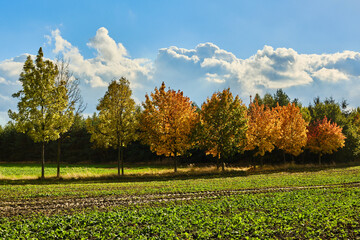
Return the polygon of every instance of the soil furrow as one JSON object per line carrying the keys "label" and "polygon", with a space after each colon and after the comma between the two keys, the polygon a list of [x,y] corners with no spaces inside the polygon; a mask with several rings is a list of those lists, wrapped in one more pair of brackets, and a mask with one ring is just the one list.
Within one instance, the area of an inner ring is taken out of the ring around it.
{"label": "soil furrow", "polygon": [[76,211],[91,208],[95,208],[104,209],[104,208],[120,206],[136,204],[157,203],[173,201],[187,201],[201,199],[208,199],[241,194],[251,194],[273,192],[278,192],[293,191],[311,189],[328,189],[338,187],[360,187],[360,182],[326,185],[305,186],[289,187],[276,187],[253,189],[224,190],[181,193],[166,193],[137,195],[127,195],[129,196],[119,195],[101,196],[80,198],[68,197],[58,198],[46,197],[29,199],[1,201],[0,204],[0,217],[9,217],[30,215],[36,213],[51,214],[69,211]]}

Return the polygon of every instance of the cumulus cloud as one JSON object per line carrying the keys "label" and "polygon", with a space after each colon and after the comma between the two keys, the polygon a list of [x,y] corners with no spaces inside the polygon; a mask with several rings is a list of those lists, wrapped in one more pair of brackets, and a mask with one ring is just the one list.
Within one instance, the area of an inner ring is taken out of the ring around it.
{"label": "cumulus cloud", "polygon": [[[155,78],[176,78],[174,84],[184,89],[189,88],[189,93],[193,92],[194,96],[203,95],[199,89],[206,85],[212,84],[211,89],[215,91],[222,87],[231,87],[237,94],[246,97],[257,92],[261,94],[273,90],[280,88],[291,91],[295,89],[300,96],[305,94],[298,89],[311,90],[315,87],[318,91],[312,97],[324,94],[328,96],[336,95],[331,92],[331,86],[335,87],[334,83],[341,83],[354,84],[354,81],[360,81],[360,53],[349,51],[331,54],[299,54],[294,49],[288,48],[279,48],[275,49],[270,46],[264,46],[264,48],[259,50],[252,56],[246,59],[240,59],[230,52],[226,51],[211,43],[204,43],[197,46],[193,49],[185,49],[174,47],[160,49],[158,56],[155,62],[155,67],[156,71]],[[190,86],[193,84],[197,86],[195,90]],[[204,100],[204,95],[200,97]],[[324,89],[327,89],[326,94]]]}
{"label": "cumulus cloud", "polygon": [[[248,96],[257,93],[263,94],[282,88],[294,98],[299,98],[307,104],[314,96],[332,96],[338,99],[345,97],[355,101],[356,106],[360,100],[359,92],[360,70],[360,52],[346,51],[330,54],[301,54],[291,48],[274,48],[270,46],[265,46],[247,59],[242,59],[210,42],[198,44],[195,48],[189,49],[173,46],[159,49],[155,61],[139,58],[133,58],[122,43],[116,42],[110,35],[107,29],[102,27],[98,29],[94,37],[90,39],[86,45],[94,52],[94,57],[86,58],[80,51],[78,47],[74,46],[67,40],[63,38],[59,30],[54,30],[46,39],[54,53],[61,56],[70,61],[70,69],[81,81],[82,94],[89,107],[88,113],[95,111],[95,107],[99,98],[103,96],[105,88],[112,79],[124,76],[129,79],[136,99],[140,103],[144,98],[145,92],[149,93],[163,81],[171,88],[184,90],[184,94],[188,96],[200,105],[203,101],[215,91],[230,87],[235,94],[239,94],[244,99],[248,99]],[[10,108],[15,108],[17,102],[11,98],[11,94],[19,90],[20,86],[18,79],[24,63],[28,54],[24,54],[17,57],[0,61],[0,112],[5,112]]]}
{"label": "cumulus cloud", "polygon": [[52,39],[54,39],[55,45],[54,54],[60,54],[71,62],[70,66],[75,75],[83,79],[93,87],[106,87],[111,80],[115,78],[125,77],[130,80],[133,88],[141,88],[151,78],[152,64],[150,60],[144,59],[133,59],[129,57],[126,49],[121,43],[117,43],[110,37],[106,28],[103,27],[98,29],[95,36],[86,45],[98,51],[95,58],[85,59],[79,51],[80,50],[62,37],[59,30],[52,31]]}
{"label": "cumulus cloud", "polygon": [[349,80],[348,76],[344,73],[336,69],[332,69],[322,68],[321,69],[313,73],[313,76],[317,78],[322,81],[338,82],[339,81],[345,80]]}

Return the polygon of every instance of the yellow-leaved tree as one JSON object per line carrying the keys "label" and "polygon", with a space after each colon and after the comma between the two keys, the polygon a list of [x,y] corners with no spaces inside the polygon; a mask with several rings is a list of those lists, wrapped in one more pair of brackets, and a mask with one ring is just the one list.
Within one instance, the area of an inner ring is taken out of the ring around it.
{"label": "yellow-leaved tree", "polygon": [[238,96],[234,98],[229,88],[221,92],[217,92],[212,95],[212,97],[202,104],[200,113],[201,119],[202,140],[203,144],[207,150],[207,153],[212,155],[217,158],[217,167],[219,170],[219,161],[221,161],[222,170],[224,171],[224,158],[230,157],[232,155],[243,150],[246,142],[247,118],[247,109]]}
{"label": "yellow-leaved tree", "polygon": [[141,138],[143,142],[149,145],[151,150],[159,155],[163,155],[174,158],[174,171],[177,172],[177,161],[176,156],[182,155],[184,152],[192,146],[190,135],[198,121],[198,115],[195,108],[189,98],[183,95],[183,92],[170,89],[166,91],[164,81],[159,89],[155,88],[154,93],[150,93],[150,97],[146,94],[146,99],[143,105],[144,110],[140,116],[140,122]]}
{"label": "yellow-leaved tree", "polygon": [[86,122],[88,131],[91,135],[91,142],[95,142],[99,146],[106,147],[104,148],[112,147],[118,151],[118,156],[117,160],[118,166],[118,175],[120,175],[120,165],[121,167],[121,175],[124,175],[124,169],[123,150],[127,145],[127,144],[136,138],[135,131],[137,127],[137,109],[135,105],[135,101],[131,98],[132,92],[130,88],[130,84],[128,80],[122,77],[118,81],[114,80],[109,84],[108,89],[103,98],[100,99],[97,108],[99,112],[98,116],[94,115],[93,119],[88,118]]}
{"label": "yellow-leaved tree", "polygon": [[23,69],[19,79],[22,85],[22,90],[14,94],[13,97],[19,98],[18,107],[18,113],[9,110],[9,117],[15,121],[17,131],[28,134],[35,142],[42,142],[41,161],[42,165],[41,178],[44,178],[45,152],[45,143],[59,138],[61,133],[66,132],[70,127],[73,121],[63,121],[62,116],[72,109],[66,110],[68,105],[68,98],[66,86],[62,82],[57,84],[55,79],[58,74],[58,68],[54,63],[48,60],[43,61],[43,55],[42,48],[40,48],[34,64],[30,56],[28,56],[24,64]]}
{"label": "yellow-leaved tree", "polygon": [[279,138],[280,134],[280,126],[277,114],[269,108],[265,108],[264,105],[259,105],[257,101],[255,103],[251,103],[249,107],[248,114],[248,129],[246,134],[247,138],[247,145],[245,150],[255,150],[254,156],[264,156],[266,152],[271,152],[275,148],[276,142]]}
{"label": "yellow-leaved tree", "polygon": [[294,103],[292,104],[289,103],[287,106],[281,106],[277,105],[277,107],[273,110],[275,115],[276,113],[278,118],[280,129],[280,133],[276,142],[276,146],[283,151],[284,155],[284,163],[285,161],[285,153],[290,154],[294,156],[298,156],[303,150],[306,145],[307,141],[307,127],[308,123],[303,119],[302,114],[299,108]]}

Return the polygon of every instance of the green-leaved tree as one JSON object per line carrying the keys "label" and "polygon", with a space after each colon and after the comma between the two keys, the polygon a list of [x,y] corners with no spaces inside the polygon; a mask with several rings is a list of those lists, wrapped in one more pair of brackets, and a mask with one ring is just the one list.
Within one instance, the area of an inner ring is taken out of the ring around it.
{"label": "green-leaved tree", "polygon": [[66,121],[62,121],[61,112],[67,107],[68,99],[66,87],[62,84],[56,84],[55,79],[58,73],[58,69],[56,65],[49,60],[44,60],[42,48],[40,48],[34,64],[32,58],[28,56],[19,79],[22,84],[22,90],[12,95],[19,100],[17,113],[9,110],[9,117],[16,122],[16,127],[17,131],[28,134],[34,141],[42,143],[42,150],[41,159],[42,167],[41,178],[44,179],[45,151],[45,143],[59,138],[60,134],[67,131],[71,124]]}
{"label": "green-leaved tree", "polygon": [[87,127],[90,134],[91,132],[91,141],[96,143],[98,145],[106,148],[111,147],[118,150],[118,175],[120,175],[120,162],[121,164],[121,174],[124,175],[123,148],[129,143],[135,139],[135,131],[137,126],[136,115],[136,109],[135,101],[131,98],[132,92],[130,88],[130,84],[128,80],[122,77],[117,82],[116,80],[112,81],[108,87],[108,89],[103,98],[100,99],[97,109],[99,112],[98,116],[92,119],[88,118],[87,121]]}
{"label": "green-leaved tree", "polygon": [[232,155],[237,152],[243,151],[246,141],[246,132],[248,127],[247,122],[247,109],[238,96],[234,98],[229,89],[226,89],[221,92],[214,93],[211,98],[208,98],[207,101],[202,104],[200,116],[202,128],[203,143],[207,149],[207,153],[211,154],[215,157],[217,157],[217,168],[219,168],[219,162],[221,159],[222,170],[224,171],[224,159]]}

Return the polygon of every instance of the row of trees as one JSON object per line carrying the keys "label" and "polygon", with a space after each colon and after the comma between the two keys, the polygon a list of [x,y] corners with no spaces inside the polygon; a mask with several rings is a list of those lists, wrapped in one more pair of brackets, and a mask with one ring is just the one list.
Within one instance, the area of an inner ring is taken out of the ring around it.
{"label": "row of trees", "polygon": [[[118,174],[124,174],[124,149],[136,140],[146,145],[155,153],[174,159],[174,171],[177,171],[177,161],[180,156],[186,156],[194,149],[203,151],[216,158],[218,168],[224,169],[224,161],[245,151],[255,157],[259,156],[262,164],[266,153],[270,153],[274,150],[283,152],[284,162],[286,153],[296,157],[306,149],[318,155],[319,164],[323,154],[329,154],[344,146],[345,140],[350,141],[352,155],[357,157],[359,144],[359,111],[346,112],[346,102],[339,104],[332,99],[321,102],[316,98],[314,104],[304,108],[295,98],[290,104],[290,98],[280,89],[274,96],[267,94],[262,98],[257,94],[248,109],[238,96],[233,96],[229,89],[215,93],[202,104],[200,109],[179,91],[167,89],[164,83],[147,97],[141,108],[132,100],[129,82],[124,78],[111,82],[106,93],[97,106],[98,113],[86,120],[86,128],[95,147],[117,149]],[[76,85],[70,84],[75,81],[64,66],[43,60],[41,47],[34,64],[30,56],[26,61],[20,77],[23,88],[13,96],[19,98],[18,112],[9,111],[9,116],[14,120],[17,131],[27,134],[33,141],[42,143],[42,177],[44,177],[45,143],[63,138],[64,134],[70,130],[80,111],[74,114],[74,109],[80,98]],[[60,156],[61,141],[58,141],[58,156]]]}

